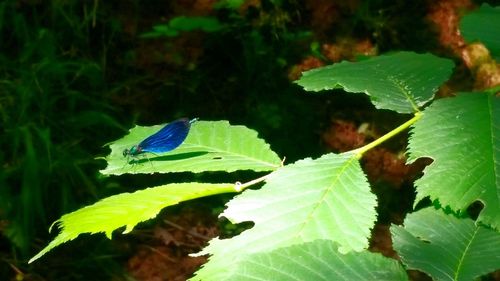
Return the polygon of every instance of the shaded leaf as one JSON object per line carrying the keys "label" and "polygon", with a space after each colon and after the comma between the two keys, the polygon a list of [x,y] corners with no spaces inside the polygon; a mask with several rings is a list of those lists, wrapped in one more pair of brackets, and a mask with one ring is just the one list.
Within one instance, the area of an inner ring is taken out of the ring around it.
{"label": "shaded leaf", "polygon": [[480,276],[500,269],[500,234],[484,227],[475,225],[474,221],[467,219],[459,219],[432,208],[427,208],[407,216],[404,227],[393,225],[391,231],[393,238],[394,247],[404,263],[408,268],[420,270],[429,274],[435,280],[442,280],[465,281],[474,280]]}
{"label": "shaded leaf", "polygon": [[303,73],[302,77],[296,82],[308,91],[317,91],[340,88],[348,92],[362,92],[368,95],[375,106],[380,109],[387,109],[402,113],[413,113],[432,99],[439,86],[448,79],[451,74],[454,65],[451,60],[441,58],[428,54],[419,54],[408,52],[400,52],[392,54],[383,55],[358,62],[343,62],[311,70]]}
{"label": "shaded leaf", "polygon": [[219,22],[217,18],[213,17],[200,16],[194,17],[179,16],[179,17],[174,18],[170,21],[169,26],[174,29],[181,31],[187,31],[200,30],[208,32],[214,32],[219,30],[223,28],[223,25]]}
{"label": "shaded leaf", "polygon": [[328,154],[316,160],[306,159],[284,167],[269,175],[265,185],[259,190],[248,190],[236,197],[227,204],[228,208],[222,215],[234,223],[249,221],[256,223],[254,227],[233,238],[223,240],[215,239],[199,254],[211,254],[209,261],[197,274],[194,280],[226,280],[232,271],[238,271],[238,267],[227,267],[227,261],[236,262],[245,254],[271,251],[278,248],[321,239],[328,239],[339,243],[339,251],[344,252],[364,250],[368,245],[368,238],[376,218],[375,206],[376,198],[371,192],[365,176],[362,171],[355,152],[340,154]]}
{"label": "shaded leaf", "polygon": [[336,244],[328,240],[316,240],[316,241],[278,249],[268,252],[249,255],[242,258],[238,272],[227,279],[240,281],[247,280],[295,280],[299,281],[306,280],[322,280],[326,281],[335,280],[344,280],[349,281],[353,280],[362,281],[389,280],[393,281],[402,280],[408,280],[406,272],[398,261],[387,258],[379,254],[371,253],[367,251],[361,252],[352,252],[345,254],[339,253]]}
{"label": "shaded leaf", "polygon": [[234,184],[183,183],[178,183],[149,188],[131,193],[124,193],[108,197],[94,204],[64,215],[54,223],[61,227],[61,231],[55,239],[51,241],[49,245],[32,258],[29,262],[32,262],[40,257],[55,247],[61,244],[74,239],[84,233],[105,233],[107,237],[111,239],[112,232],[117,229],[124,226],[126,227],[123,233],[128,233],[140,222],[148,220],[155,217],[160,210],[168,206],[174,205],[180,202],[216,194],[235,192]]}
{"label": "shaded leaf", "polygon": [[494,57],[498,60],[500,59],[500,7],[492,7],[487,4],[483,4],[479,9],[470,13],[463,17],[460,23],[460,30],[466,41],[471,42],[479,41],[486,46]]}
{"label": "shaded leaf", "polygon": [[245,1],[246,0],[220,0],[215,3],[214,6],[215,9],[220,9],[225,8],[235,10],[239,8]]}
{"label": "shaded leaf", "polygon": [[154,154],[148,153],[134,164],[127,163],[127,158],[123,157],[123,150],[139,143],[144,139],[161,129],[164,125],[148,127],[137,126],[130,130],[129,134],[118,140],[110,143],[111,153],[105,158],[109,165],[100,173],[118,175],[126,173],[150,173],[187,172],[223,171],[230,172],[238,170],[271,171],[281,166],[281,160],[270,148],[268,144],[258,137],[256,132],[243,126],[232,126],[226,121],[197,121],[191,125],[191,129],[185,141],[177,149],[161,154]]}
{"label": "shaded leaf", "polygon": [[438,200],[444,206],[450,206],[455,210],[463,210],[476,200],[480,200],[484,206],[478,218],[480,222],[491,225],[495,228],[500,227],[500,99],[489,94],[481,93],[465,93],[452,98],[438,100],[425,110],[422,119],[413,126],[409,143],[409,163],[421,157],[429,157],[433,159],[433,163],[424,169],[424,176],[415,182],[417,190],[416,202],[428,196],[433,200]]}
{"label": "shaded leaf", "polygon": [[221,30],[224,26],[219,22],[217,18],[213,17],[199,16],[188,17],[184,16],[180,16],[174,18],[170,20],[168,24],[156,25],[153,27],[153,31],[147,32],[140,35],[141,38],[173,37],[178,36],[180,32],[184,32],[200,30],[206,32],[215,32]]}

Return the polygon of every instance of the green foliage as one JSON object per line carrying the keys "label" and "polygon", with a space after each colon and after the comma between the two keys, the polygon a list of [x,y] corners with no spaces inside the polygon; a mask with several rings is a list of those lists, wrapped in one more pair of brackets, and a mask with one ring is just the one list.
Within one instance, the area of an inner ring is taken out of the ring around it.
{"label": "green foliage", "polygon": [[209,262],[197,273],[196,280],[230,280],[231,273],[240,271],[239,266],[233,266],[222,271],[228,259],[237,263],[242,256],[247,254],[272,251],[278,248],[299,244],[320,239],[328,239],[339,243],[339,250],[344,253],[355,250],[359,251],[368,247],[368,238],[376,218],[375,210],[376,198],[369,190],[369,186],[354,153],[328,154],[316,160],[305,159],[286,166],[269,175],[264,186],[258,190],[250,190],[235,198],[227,204],[227,208],[222,215],[234,223],[249,221],[256,223],[254,227],[231,239],[214,240],[199,254],[211,254]]}
{"label": "green foliage", "polygon": [[179,16],[181,17],[176,17],[170,20],[168,24],[164,25],[159,25],[153,26],[153,31],[148,32],[141,34],[141,38],[177,37],[181,32],[185,32],[199,30],[206,32],[215,32],[220,30],[224,27],[216,18],[212,17],[191,17]]}
{"label": "green foliage", "polygon": [[104,232],[109,239],[111,239],[113,231],[123,226],[126,227],[123,233],[128,233],[139,223],[155,217],[161,209],[195,198],[208,196],[222,193],[235,192],[235,184],[182,183],[159,186],[130,193],[124,193],[106,198],[92,205],[83,208],[71,213],[64,215],[54,223],[61,227],[61,231],[53,241],[28,262],[32,262],[60,244],[73,240],[81,234],[86,233],[94,234]]}
{"label": "green foliage", "polygon": [[[305,74],[299,84],[310,90],[332,89],[343,87],[346,91],[367,93],[377,107],[403,113],[414,113],[413,117],[382,137],[358,149],[340,154],[326,154],[315,160],[308,158],[280,167],[279,158],[255,132],[240,126],[231,126],[226,122],[213,122],[203,121],[195,123],[185,143],[172,152],[150,158],[151,166],[146,158],[135,164],[140,167],[128,166],[121,152],[156,131],[159,127],[136,127],[125,137],[111,144],[111,154],[107,157],[109,174],[135,173],[135,169],[146,173],[180,171],[200,172],[217,170],[230,171],[245,169],[272,173],[243,184],[223,184],[210,191],[195,192],[195,186],[180,184],[183,194],[189,194],[174,202],[224,192],[245,191],[230,201],[222,215],[234,223],[253,222],[253,227],[229,239],[215,238],[199,255],[210,254],[209,260],[196,274],[192,280],[243,280],[273,276],[277,280],[301,280],[304,275],[317,274],[319,280],[339,275],[346,280],[406,280],[401,267],[394,262],[366,252],[371,231],[376,219],[375,207],[377,203],[358,161],[367,151],[409,128],[413,125],[410,147],[410,161],[425,156],[434,160],[417,184],[417,199],[428,197],[454,209],[463,209],[478,199],[485,205],[476,223],[487,223],[496,228],[495,210],[499,209],[498,140],[499,129],[498,97],[490,93],[461,94],[457,97],[437,101],[428,108],[421,108],[431,100],[438,86],[448,78],[453,67],[450,61],[432,56],[403,52],[354,63],[343,63],[314,70]],[[416,236],[426,234],[414,225],[424,219],[431,227],[439,223],[443,231],[430,232],[440,235],[423,238],[432,242],[452,236],[457,247],[448,260],[435,264],[433,270],[445,272],[451,261],[469,254],[462,246],[471,245],[471,256],[476,256],[475,249],[484,249],[484,245],[495,246],[500,233],[481,227],[474,227],[470,220],[465,228],[450,215],[422,210],[414,215],[426,214],[423,219],[408,218],[405,227],[393,227],[393,234],[401,238],[406,231]],[[163,207],[172,203],[166,199],[171,191],[162,194],[167,202],[152,200],[153,207],[143,201],[158,196],[147,193],[138,200],[134,195],[117,195],[105,215],[120,209],[119,214],[126,214],[122,206],[146,208],[147,212],[133,215],[130,222],[119,218],[116,224],[105,228],[106,215],[96,226],[89,223],[96,215],[93,211],[103,211],[98,202],[89,214],[83,208],[69,227],[67,218],[62,217],[63,231],[59,237],[70,231],[71,236],[55,239],[37,258],[53,247],[76,237],[81,233],[103,231],[108,233],[120,226],[127,225],[126,232],[139,222],[152,217]],[[437,256],[445,247],[436,242],[437,248],[419,246],[420,251],[397,247],[409,268],[412,261],[431,255],[429,248]],[[478,266],[470,276],[476,276],[497,269],[498,263],[494,261],[486,266]],[[458,237],[472,227],[475,236]],[[248,187],[266,181],[260,189],[244,190]],[[377,266],[388,265],[388,268],[373,270]],[[463,191],[466,185],[470,194]],[[156,187],[147,191],[155,193]],[[431,259],[422,262],[432,263]]]}
{"label": "green foliage", "polygon": [[[384,257],[381,255],[368,252],[352,252],[345,254],[339,253],[335,244],[328,240],[316,240],[313,242],[299,244],[284,248],[279,248],[273,251],[245,256],[240,259],[241,267],[227,280],[284,280],[322,280],[326,281],[333,280],[390,280],[394,281],[403,280],[408,280],[406,273],[400,264],[395,260]],[[210,278],[202,280],[219,280],[221,279]]]}
{"label": "green foliage", "polygon": [[496,31],[500,30],[500,7],[492,7],[487,4],[483,4],[479,9],[468,14],[461,19],[460,26],[461,33],[468,42],[474,42],[478,41],[484,44],[488,48],[492,55],[496,60],[500,60],[500,34]]}
{"label": "green foliage", "polygon": [[500,268],[500,256],[497,251],[500,247],[500,233],[475,224],[471,219],[459,219],[432,208],[427,208],[411,214],[406,218],[404,227],[393,225],[391,229],[395,248],[405,265],[410,269],[416,269],[427,273],[435,280],[453,280],[457,281],[474,280],[480,276]]}
{"label": "green foliage", "polygon": [[[48,222],[75,207],[75,202],[95,195],[96,179],[87,171],[97,169],[94,159],[96,149],[102,141],[95,137],[89,138],[91,125],[94,130],[115,128],[120,126],[109,114],[109,108],[104,102],[99,89],[104,86],[101,66],[90,60],[61,54],[60,50],[69,49],[64,40],[75,39],[72,48],[76,49],[80,39],[72,32],[79,31],[85,26],[78,17],[69,17],[76,22],[65,22],[66,26],[78,22],[81,26],[68,33],[60,33],[55,30],[62,17],[67,15],[56,9],[50,14],[38,15],[35,11],[28,16],[22,13],[18,1],[1,1],[0,6],[0,100],[0,158],[2,165],[0,172],[0,219],[8,226],[2,231],[16,247],[13,252],[21,251],[20,259],[28,255],[35,240],[46,236],[45,228]],[[74,192],[76,181],[81,186],[80,192]],[[39,16],[47,20],[42,23],[37,21]]]}
{"label": "green foliage", "polygon": [[304,72],[302,77],[296,82],[308,91],[317,91],[340,88],[353,93],[362,92],[368,95],[375,106],[380,109],[386,109],[402,113],[413,113],[432,99],[439,86],[448,79],[453,68],[453,62],[447,59],[439,58],[429,54],[418,54],[407,52],[401,52],[387,55],[383,55],[359,62],[344,62]]}
{"label": "green foliage", "polygon": [[[258,138],[256,132],[243,126],[232,126],[226,121],[198,121],[193,124],[188,136],[182,145],[173,151],[143,160],[128,167],[127,159],[123,157],[122,153],[124,149],[138,143],[143,139],[159,130],[163,126],[143,127],[136,126],[127,136],[110,144],[112,150],[107,159],[108,167],[103,173],[114,174],[160,172],[164,173],[184,171],[199,172],[223,170],[229,171],[250,169],[257,171],[265,171],[275,169],[280,166],[280,160],[264,141]],[[62,227],[61,233],[46,247],[29,261],[34,261],[55,247],[73,239],[84,233],[93,233],[104,232],[110,239],[112,231],[122,226],[126,226],[124,233],[130,232],[137,223],[153,218],[161,209],[184,201],[222,193],[239,192],[244,186],[232,184],[183,183],[159,186],[136,192],[131,194],[127,193],[109,197],[95,204],[66,215],[57,221]]]}
{"label": "green foliage", "polygon": [[416,203],[429,195],[432,200],[438,200],[443,206],[449,206],[455,210],[463,211],[476,200],[480,200],[484,207],[477,220],[496,229],[500,229],[500,131],[500,100],[492,94],[482,93],[464,93],[452,98],[438,100],[426,109],[423,118],[415,124],[411,131],[411,137],[409,141],[409,161],[412,162],[421,157],[429,157],[433,159],[433,163],[426,168],[423,177],[415,182],[417,189]]}
{"label": "green foliage", "polygon": [[245,1],[246,0],[220,0],[222,1],[218,1],[214,6],[216,8],[221,8],[236,9],[240,7]]}
{"label": "green foliage", "polygon": [[209,122],[205,121],[197,121],[192,126],[188,136],[182,145],[173,151],[159,155],[146,155],[147,159],[142,159],[136,163],[129,164],[122,153],[124,149],[129,148],[159,130],[164,125],[149,127],[135,126],[128,135],[110,144],[111,152],[106,159],[108,166],[101,173],[106,174],[113,174],[118,175],[126,173],[162,173],[191,171],[189,172],[223,171],[230,172],[238,170],[271,171],[280,166],[281,161],[278,157],[263,140],[258,138],[256,132],[243,126],[232,126],[226,121]]}

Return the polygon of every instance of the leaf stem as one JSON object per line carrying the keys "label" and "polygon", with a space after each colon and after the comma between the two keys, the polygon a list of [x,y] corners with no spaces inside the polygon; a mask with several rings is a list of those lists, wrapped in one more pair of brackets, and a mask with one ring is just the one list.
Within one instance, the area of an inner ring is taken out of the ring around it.
{"label": "leaf stem", "polygon": [[389,132],[381,137],[370,143],[353,151],[354,152],[356,153],[356,156],[359,160],[363,155],[364,153],[384,142],[389,139],[398,134],[402,131],[406,129],[416,122],[423,116],[422,112],[419,111],[414,114],[414,117]]}
{"label": "leaf stem", "polygon": [[245,183],[236,182],[234,188],[237,191],[235,192],[240,192],[250,186],[266,180],[273,172],[271,172],[271,173],[253,180],[249,181]]}
{"label": "leaf stem", "polygon": [[[364,153],[384,142],[389,139],[398,134],[402,131],[408,128],[417,121],[423,116],[423,112],[417,111],[412,118],[386,134],[372,142],[364,146],[352,151],[356,154],[355,157],[359,159],[363,156]],[[241,192],[250,186],[261,182],[266,180],[273,172],[245,183],[237,182],[234,185],[234,190],[237,192]]]}

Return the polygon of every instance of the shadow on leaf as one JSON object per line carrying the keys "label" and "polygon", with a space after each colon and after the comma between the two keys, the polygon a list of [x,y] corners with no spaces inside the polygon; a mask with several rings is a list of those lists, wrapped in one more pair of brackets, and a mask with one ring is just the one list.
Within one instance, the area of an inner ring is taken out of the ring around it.
{"label": "shadow on leaf", "polygon": [[200,151],[198,152],[192,152],[184,153],[169,155],[156,156],[152,157],[147,157],[147,156],[141,159],[134,159],[129,162],[129,164],[139,164],[144,163],[149,161],[153,162],[162,161],[174,161],[181,160],[198,157],[210,153],[205,151]]}

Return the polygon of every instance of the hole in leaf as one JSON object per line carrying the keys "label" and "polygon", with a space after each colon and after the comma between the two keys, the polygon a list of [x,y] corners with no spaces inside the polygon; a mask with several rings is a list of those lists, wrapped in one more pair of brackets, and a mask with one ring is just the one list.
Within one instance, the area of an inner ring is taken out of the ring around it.
{"label": "hole in leaf", "polygon": [[466,211],[473,220],[476,220],[480,213],[484,207],[484,206],[483,202],[477,200],[470,205],[469,206]]}
{"label": "hole in leaf", "polygon": [[244,231],[249,229],[253,227],[255,224],[254,222],[250,221],[243,222],[236,224],[231,223],[230,221],[225,218],[221,218],[219,221],[219,225],[221,233],[220,237],[223,239],[230,238],[238,235]]}

